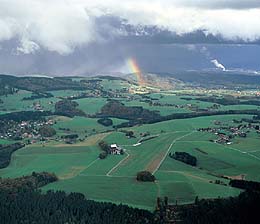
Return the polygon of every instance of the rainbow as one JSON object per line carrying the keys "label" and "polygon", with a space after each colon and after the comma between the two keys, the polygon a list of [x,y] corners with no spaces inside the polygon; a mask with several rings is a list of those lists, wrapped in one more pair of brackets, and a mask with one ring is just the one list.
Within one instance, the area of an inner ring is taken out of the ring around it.
{"label": "rainbow", "polygon": [[135,59],[131,58],[129,59],[128,59],[127,63],[131,71],[135,76],[136,74],[137,81],[140,86],[144,86],[145,83],[143,77],[142,73]]}

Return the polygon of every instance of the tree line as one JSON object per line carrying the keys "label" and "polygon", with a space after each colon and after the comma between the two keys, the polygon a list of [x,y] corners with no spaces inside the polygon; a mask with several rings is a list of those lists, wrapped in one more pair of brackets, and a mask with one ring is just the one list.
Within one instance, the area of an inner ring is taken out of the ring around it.
{"label": "tree line", "polygon": [[20,111],[18,112],[14,112],[3,114],[0,115],[0,122],[8,121],[12,120],[11,121],[19,122],[26,121],[32,120],[30,121],[44,120],[45,118],[43,117],[48,116],[50,116],[54,114],[50,111],[42,111],[44,112],[38,111]]}
{"label": "tree line", "polygon": [[159,220],[156,220],[154,214],[148,211],[130,207],[126,205],[117,205],[110,203],[98,202],[87,200],[83,194],[75,193],[66,194],[65,192],[61,191],[54,192],[50,191],[44,194],[38,191],[21,191],[16,194],[10,194],[6,191],[0,190],[0,211],[1,223],[13,223],[22,224],[26,223],[49,224],[65,224],[63,223],[72,224],[146,224],[160,224]]}
{"label": "tree line", "polygon": [[23,101],[32,100],[40,99],[45,98],[50,98],[54,97],[53,94],[52,94],[48,92],[40,92],[34,91],[36,92],[33,92],[31,96],[22,98]]}
{"label": "tree line", "polygon": [[57,181],[58,179],[56,175],[52,173],[44,172],[37,173],[33,171],[31,175],[30,175],[14,178],[0,178],[0,191],[5,191],[9,193],[9,194],[13,194],[19,192],[29,190],[34,190],[44,186],[50,183]]}
{"label": "tree line", "polygon": [[197,159],[196,157],[189,154],[190,153],[182,152],[176,152],[172,153],[169,153],[169,157],[170,157],[174,159],[182,162],[192,166],[196,166],[197,164]]}
{"label": "tree line", "polygon": [[110,148],[108,144],[104,141],[103,140],[98,143],[98,144],[100,148],[102,151],[99,155],[100,160],[101,159],[105,159],[108,155],[110,152]]}
{"label": "tree line", "polygon": [[235,224],[243,224],[258,223],[259,218],[260,198],[260,193],[255,191],[245,191],[247,192],[242,192],[239,196],[235,197],[214,199],[208,200],[207,199],[197,200],[195,204],[187,206],[181,206],[178,208],[179,216],[178,218],[183,221],[180,223],[187,224],[218,224],[222,223]]}
{"label": "tree line", "polygon": [[258,182],[253,181],[241,180],[237,180],[233,179],[235,180],[230,180],[229,185],[233,187],[243,189],[245,190],[258,191],[260,192],[260,183]]}
{"label": "tree line", "polygon": [[7,167],[9,164],[11,160],[11,157],[12,153],[21,148],[25,146],[25,144],[21,143],[13,143],[15,144],[4,145],[0,145],[0,169],[3,168]]}
{"label": "tree line", "polygon": [[[237,110],[217,111],[205,111],[201,112],[181,113],[176,113],[164,116],[157,115],[155,116],[150,116],[145,119],[143,119],[136,117],[136,119],[131,120],[127,122],[124,122],[114,127],[118,128],[131,127],[136,125],[145,124],[151,124],[166,121],[180,119],[185,119],[201,117],[208,116],[227,115],[240,114],[256,115],[255,118],[256,118],[260,117],[260,112],[259,110],[251,109],[247,109],[245,110]],[[118,116],[112,115],[109,116],[113,117],[117,117]],[[123,118],[126,119],[128,118]]]}

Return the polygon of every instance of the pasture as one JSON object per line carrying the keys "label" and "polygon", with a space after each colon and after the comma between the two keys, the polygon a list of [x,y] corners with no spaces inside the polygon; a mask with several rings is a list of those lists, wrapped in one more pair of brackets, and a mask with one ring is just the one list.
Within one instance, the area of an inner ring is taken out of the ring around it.
{"label": "pasture", "polygon": [[[152,124],[148,124],[115,130],[112,126],[106,127],[97,123],[98,118],[82,117],[69,118],[60,116],[54,116],[55,123],[53,126],[57,133],[56,137],[68,134],[78,134],[81,139],[74,144],[66,144],[60,139],[53,139],[43,144],[39,143],[29,145],[13,153],[10,165],[6,168],[0,170],[0,177],[16,177],[42,171],[54,172],[60,180],[46,186],[42,190],[63,190],[67,192],[80,192],[90,199],[128,204],[132,206],[154,210],[156,198],[168,196],[170,203],[186,203],[193,202],[196,197],[205,198],[227,197],[237,195],[240,191],[228,186],[228,180],[220,177],[224,176],[235,177],[244,175],[246,179],[260,181],[260,164],[259,135],[254,132],[249,133],[246,138],[236,137],[231,145],[219,144],[209,141],[217,138],[215,134],[196,131],[198,128],[217,127],[215,120],[228,126],[234,125],[233,119],[252,118],[252,115],[236,115],[211,116],[167,121]],[[201,110],[211,107],[213,103],[198,101],[193,99],[185,100],[188,95],[181,95],[171,92],[161,92],[148,95],[162,104],[179,104],[179,108],[172,106],[152,106],[139,95],[134,95],[134,99],[116,98],[128,106],[139,106],[151,110],[158,110],[162,116],[174,113],[186,113],[192,111],[188,104],[194,105]],[[0,113],[4,113],[12,111],[31,110],[34,102],[39,102],[45,110],[54,110],[54,105],[61,97],[74,96],[83,92],[70,90],[51,91],[54,97],[45,99],[22,101],[22,98],[31,96],[31,92],[21,90],[18,94],[1,96]],[[94,98],[85,98],[76,100],[81,110],[90,115],[96,114],[107,102],[107,98],[98,97]],[[109,155],[104,161],[98,158],[100,151],[98,144],[102,139],[109,144],[119,144],[126,152],[122,155]],[[197,167],[193,167],[173,159],[167,155],[176,151],[187,152],[197,158]],[[105,79],[101,83],[104,90],[109,91],[119,90],[124,92],[125,96],[131,96],[122,89],[129,86],[126,81]],[[153,183],[137,182],[135,178],[137,172],[147,170],[154,174],[157,180]],[[259,109],[259,107],[251,105],[236,105],[234,106],[220,106],[220,110],[241,109]],[[153,138],[136,145],[142,138],[142,133],[149,133]],[[127,121],[125,120],[112,118],[114,126]],[[124,132],[133,131],[135,137],[129,139]],[[0,139],[0,144],[12,143],[12,141]],[[215,184],[215,180],[221,180],[225,185]]]}
{"label": "pasture", "polygon": [[[7,168],[0,170],[0,176],[5,177],[15,177],[28,174],[34,171],[47,171],[56,173],[60,181],[45,186],[43,190],[49,189],[81,192],[85,194],[87,198],[103,201],[109,201],[117,203],[124,203],[141,208],[154,209],[156,197],[168,196],[171,203],[186,203],[194,201],[196,195],[200,198],[225,197],[238,194],[239,190],[222,185],[210,183],[219,180],[228,183],[226,179],[218,177],[218,175],[237,176],[243,174],[250,180],[259,180],[260,161],[257,144],[259,136],[253,135],[229,146],[208,142],[216,136],[210,133],[196,132],[197,128],[201,127],[214,126],[215,120],[232,124],[232,119],[239,119],[251,116],[246,115],[204,117],[181,120],[175,120],[123,129],[133,131],[136,138],[127,138],[121,130],[89,136],[82,142],[71,145],[55,142],[46,143],[44,147],[40,144],[30,145],[13,153],[11,163]],[[95,119],[74,117],[74,119],[58,117],[55,127],[59,131],[59,127],[68,128],[77,133],[83,133],[94,128],[100,132],[107,129],[98,125]],[[110,155],[104,160],[97,159],[100,151],[97,145],[101,138],[110,144],[117,143],[126,150],[124,155]],[[184,151],[196,156],[198,160],[198,169],[168,157],[168,152]],[[135,181],[135,174],[141,170],[150,170],[157,179],[155,183],[143,183]],[[140,134],[148,131],[156,137],[144,142],[137,146],[133,146],[142,138]]]}

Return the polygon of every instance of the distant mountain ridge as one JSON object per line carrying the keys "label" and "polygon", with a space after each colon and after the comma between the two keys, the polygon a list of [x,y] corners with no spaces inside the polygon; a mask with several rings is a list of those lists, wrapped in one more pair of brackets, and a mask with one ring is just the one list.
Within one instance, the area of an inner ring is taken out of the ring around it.
{"label": "distant mountain ridge", "polygon": [[[167,89],[171,89],[177,86],[184,86],[219,88],[227,88],[240,90],[245,89],[255,89],[260,88],[260,75],[259,75],[252,72],[236,71],[204,70],[202,71],[193,70],[191,71],[182,71],[171,73],[145,72],[142,74],[147,86],[154,86]],[[84,90],[88,88],[83,83],[75,80],[74,82],[73,77],[63,76],[65,77],[29,76],[16,76],[0,74],[0,91],[1,95],[6,93],[7,88],[14,88],[36,92],[36,91],[41,92],[57,90],[67,90],[67,89]],[[119,75],[115,76],[109,75],[104,75],[92,76],[93,78],[118,79],[123,80],[134,81],[136,74],[126,74],[124,75]]]}
{"label": "distant mountain ridge", "polygon": [[219,87],[240,89],[247,88],[252,89],[260,87],[260,75],[252,73],[239,72],[233,71],[197,71],[183,71],[172,73],[150,73],[151,75],[148,73],[145,74],[146,79],[150,79],[148,78],[156,75],[156,76],[165,80],[165,79],[172,80],[172,83],[176,83],[176,82],[194,85],[194,86],[209,87]]}
{"label": "distant mountain ridge", "polygon": [[66,77],[62,78],[56,77],[53,78],[49,77],[42,77],[28,76],[20,77],[8,75],[4,75],[0,74],[0,89],[7,88],[7,87],[12,88],[16,88],[24,90],[33,91],[31,92],[38,91],[47,91],[58,90],[73,89],[80,90],[87,89],[80,82],[76,82],[71,79]]}

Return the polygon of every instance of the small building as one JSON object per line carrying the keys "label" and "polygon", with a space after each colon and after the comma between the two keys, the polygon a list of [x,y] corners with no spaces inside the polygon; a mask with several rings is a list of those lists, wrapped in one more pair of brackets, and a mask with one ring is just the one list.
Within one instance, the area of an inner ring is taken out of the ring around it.
{"label": "small building", "polygon": [[114,155],[118,155],[122,154],[123,150],[123,149],[116,144],[111,144],[110,147],[110,153]]}

